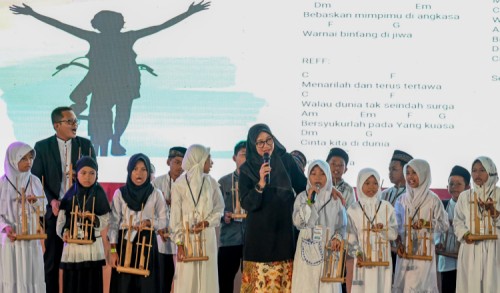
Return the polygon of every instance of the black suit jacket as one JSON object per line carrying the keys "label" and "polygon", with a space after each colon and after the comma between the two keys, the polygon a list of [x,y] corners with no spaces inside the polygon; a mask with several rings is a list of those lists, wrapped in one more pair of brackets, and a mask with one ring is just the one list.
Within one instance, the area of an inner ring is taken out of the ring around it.
{"label": "black suit jacket", "polygon": [[[41,180],[44,178],[44,189],[46,197],[48,201],[47,210],[48,216],[52,215],[52,211],[50,203],[54,199],[59,200],[59,195],[61,187],[62,177],[61,159],[56,136],[54,135],[36,143],[34,148],[36,152],[36,155],[31,172]],[[95,151],[91,142],[87,139],[78,136],[72,139],[71,152],[71,162],[74,168],[78,159],[79,153],[83,156],[88,156],[90,151],[92,157],[96,160]]]}

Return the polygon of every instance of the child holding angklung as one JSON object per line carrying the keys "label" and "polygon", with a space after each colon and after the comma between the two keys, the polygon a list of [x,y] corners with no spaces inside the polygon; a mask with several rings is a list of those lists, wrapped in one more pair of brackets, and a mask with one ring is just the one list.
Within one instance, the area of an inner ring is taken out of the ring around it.
{"label": "child holding angklung", "polygon": [[[44,201],[32,197],[43,195],[43,189],[39,179],[31,173],[31,169],[35,155],[34,149],[25,143],[19,142],[13,142],[7,149],[4,166],[5,175],[0,178],[0,292],[27,292],[32,293],[45,292],[43,256],[40,240],[22,240],[16,239],[16,233],[21,233],[21,212],[22,208],[20,198],[24,192],[26,196],[25,211],[38,207],[43,207]],[[29,213],[27,226],[29,230],[37,226],[39,219],[35,213]]]}
{"label": "child holding angklung", "polygon": [[[182,168],[186,172],[172,185],[172,206],[170,224],[173,237],[178,247],[176,269],[174,279],[174,292],[178,293],[191,292],[206,293],[219,292],[217,261],[217,248],[216,229],[220,224],[220,220],[224,213],[224,201],[218,183],[209,173],[213,163],[210,154],[210,149],[202,145],[195,144],[188,147],[182,162]],[[191,250],[197,250],[198,254],[208,256],[208,260],[200,261],[187,261]],[[192,242],[187,239],[194,239],[199,239]],[[189,236],[191,233],[194,237]]]}
{"label": "child holding angklung", "polygon": [[[380,176],[374,169],[366,168],[360,171],[358,175],[357,188],[358,202],[352,205],[347,211],[349,240],[351,251],[355,255],[353,281],[350,292],[390,292],[392,283],[392,259],[390,253],[390,248],[389,241],[397,238],[397,223],[393,207],[389,202],[379,199],[381,195]],[[381,261],[388,262],[388,266],[362,266],[359,262],[368,260],[375,261]],[[369,235],[367,229],[371,229]],[[370,256],[366,254],[370,252]]]}
{"label": "child holding angklung", "polygon": [[[149,270],[149,275],[145,276],[125,272],[119,273],[116,269],[112,271],[110,292],[150,293],[159,291],[160,281],[156,232],[166,228],[167,220],[167,208],[166,203],[160,190],[154,188],[151,182],[151,167],[149,158],[141,152],[132,156],[129,160],[127,167],[128,174],[126,184],[115,191],[111,206],[111,214],[108,234],[111,247],[110,252],[112,268],[122,267],[139,268],[140,264],[138,253],[149,259],[144,260],[144,270]],[[143,239],[143,241],[151,246],[144,249],[144,255],[137,247],[138,239]],[[128,225],[132,218],[132,228]],[[127,245],[130,249],[127,256]],[[152,233],[150,228],[155,229]]]}
{"label": "child holding angklung", "polygon": [[[438,292],[435,247],[432,237],[434,233],[442,233],[447,231],[449,226],[448,218],[441,201],[437,195],[430,190],[431,179],[430,166],[425,160],[413,159],[405,165],[404,170],[406,181],[406,193],[399,197],[395,205],[395,211],[398,224],[398,253],[393,288],[393,293],[414,292]],[[425,253],[432,258],[430,260],[409,258],[408,255],[421,255]],[[408,228],[411,224],[411,234]]]}
{"label": "child holding angklung", "polygon": [[[471,234],[478,234],[474,229],[475,221],[471,216],[474,218],[476,213],[479,221],[480,230],[483,230],[480,234],[488,234],[489,225],[492,225],[492,234],[500,234],[500,223],[498,220],[500,213],[500,189],[495,185],[498,181],[498,176],[497,169],[493,161],[487,157],[478,157],[473,163],[471,172],[473,181],[473,188],[462,192],[455,207],[455,213],[453,222],[453,226],[457,240],[461,243],[458,256],[456,292],[498,292],[498,288],[500,277],[500,239],[479,240],[475,241],[471,238]],[[474,199],[477,198],[477,205]]]}
{"label": "child holding angklung", "polygon": [[[103,280],[102,267],[106,265],[104,248],[102,237],[102,230],[106,228],[108,224],[110,208],[106,195],[103,189],[97,182],[97,175],[98,167],[96,162],[92,157],[84,156],[77,161],[76,168],[76,180],[73,185],[66,193],[61,202],[57,223],[56,230],[65,243],[62,254],[60,268],[63,269],[63,292],[84,292],[93,293],[102,291],[103,285]],[[93,242],[92,244],[85,244],[69,243],[71,221],[77,217],[77,221],[90,225],[86,227],[74,225],[72,229],[76,229],[80,237],[87,234]],[[78,206],[79,215],[72,214]]]}
{"label": "child holding angklung", "polygon": [[292,288],[292,292],[342,292],[341,287],[341,283],[336,282],[322,282],[320,281],[327,256],[324,250],[325,242],[330,246],[334,246],[334,250],[339,251],[341,246],[341,242],[344,238],[346,229],[346,218],[345,209],[340,198],[334,198],[332,191],[333,186],[331,174],[329,166],[325,161],[317,160],[309,164],[307,189],[299,194],[295,199],[293,215],[293,223],[300,231],[293,267]]}

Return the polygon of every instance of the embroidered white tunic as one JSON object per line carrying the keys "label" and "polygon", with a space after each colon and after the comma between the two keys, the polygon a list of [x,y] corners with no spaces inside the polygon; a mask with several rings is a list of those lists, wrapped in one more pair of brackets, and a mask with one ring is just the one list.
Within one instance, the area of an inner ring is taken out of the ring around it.
{"label": "embroidered white tunic", "polygon": [[[331,195],[332,187],[331,176],[327,176],[327,182],[316,196],[316,202],[310,206],[307,202],[307,192],[312,186],[311,182],[308,180],[306,191],[301,192],[296,198],[294,205],[293,218],[293,223],[300,231],[294,259],[292,281],[292,292],[342,292],[341,283],[325,282],[320,281],[323,272],[325,259],[326,259],[325,242],[330,241],[334,238],[343,240],[345,235],[347,222],[345,210],[340,200],[333,199]],[[324,161],[316,160],[310,164],[308,170],[309,174],[314,166],[319,166],[325,174],[330,174],[330,169],[328,164]],[[318,234],[320,230],[321,237],[313,235],[316,228]],[[329,239],[326,239],[327,229],[329,230]]]}

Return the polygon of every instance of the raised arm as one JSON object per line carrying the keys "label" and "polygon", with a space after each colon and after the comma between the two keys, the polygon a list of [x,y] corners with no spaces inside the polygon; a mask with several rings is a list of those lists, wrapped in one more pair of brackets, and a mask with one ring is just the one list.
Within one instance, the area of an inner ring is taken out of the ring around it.
{"label": "raised arm", "polygon": [[28,15],[33,17],[43,22],[66,32],[79,38],[83,39],[88,40],[94,32],[85,30],[66,24],[54,19],[40,14],[36,12],[29,6],[23,3],[23,6],[12,5],[8,8],[15,14]]}
{"label": "raised arm", "polygon": [[307,203],[308,196],[307,191],[304,191],[297,195],[294,203],[294,207],[292,217],[293,222],[295,226],[299,229],[304,229],[313,228],[319,216],[315,206]]}
{"label": "raised arm", "polygon": [[135,36],[137,39],[151,35],[167,28],[176,24],[190,16],[198,12],[209,9],[211,2],[204,2],[204,0],[197,4],[193,2],[189,7],[187,11],[178,15],[159,25],[149,27],[135,31]]}
{"label": "raised arm", "polygon": [[256,182],[251,181],[253,180],[244,174],[245,173],[240,172],[239,181],[239,193],[241,205],[246,211],[252,212],[257,210],[261,208],[262,203],[263,191],[257,191],[255,187]]}

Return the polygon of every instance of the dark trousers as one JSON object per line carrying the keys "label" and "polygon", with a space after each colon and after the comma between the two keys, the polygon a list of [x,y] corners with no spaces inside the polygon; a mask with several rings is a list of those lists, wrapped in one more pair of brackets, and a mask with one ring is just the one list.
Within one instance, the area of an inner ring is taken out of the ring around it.
{"label": "dark trousers", "polygon": [[441,275],[442,293],[454,293],[456,290],[456,282],[457,270],[451,270],[453,271],[441,272]]}
{"label": "dark trousers", "polygon": [[103,291],[103,272],[102,267],[82,267],[77,269],[64,269],[63,286],[63,293],[99,293]]}
{"label": "dark trousers", "polygon": [[46,291],[48,293],[59,293],[59,267],[60,265],[63,247],[63,242],[61,238],[56,234],[56,229],[57,217],[53,215],[51,210],[48,209],[46,219],[46,228],[47,238],[45,241],[44,266],[45,273]]}
{"label": "dark trousers", "polygon": [[160,286],[160,292],[166,293],[170,293],[171,291],[171,287],[175,271],[174,261],[173,257],[175,255],[158,253],[159,262]]}
{"label": "dark trousers", "polygon": [[218,273],[220,293],[232,293],[234,285],[234,279],[240,267],[242,261],[243,251],[243,245],[239,245],[237,246],[232,246],[220,247],[218,253]]}

